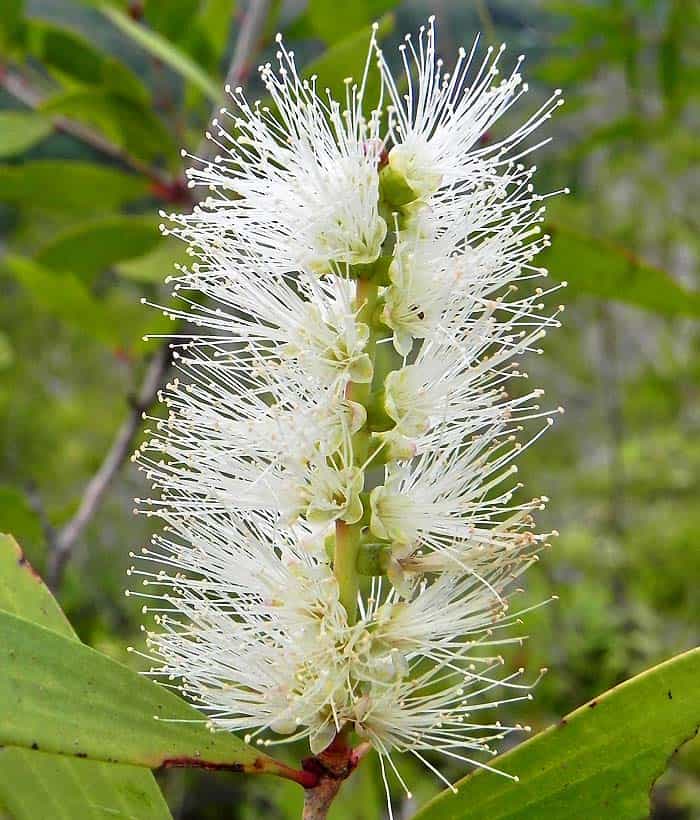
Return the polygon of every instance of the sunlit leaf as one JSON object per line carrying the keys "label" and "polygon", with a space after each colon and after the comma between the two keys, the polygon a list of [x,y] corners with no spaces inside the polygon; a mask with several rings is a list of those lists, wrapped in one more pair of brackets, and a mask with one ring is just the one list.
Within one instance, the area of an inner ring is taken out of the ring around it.
{"label": "sunlit leaf", "polygon": [[46,752],[153,768],[199,761],[237,771],[279,771],[277,764],[230,733],[208,731],[204,716],[168,690],[90,648],[6,612],[0,612],[0,744],[31,748],[35,746]]}
{"label": "sunlit leaf", "polygon": [[[14,820],[33,820],[49,816],[54,820],[74,820],[79,817],[89,820],[106,820],[110,817],[134,817],[140,820],[168,820],[170,814],[152,774],[137,767],[74,759],[20,748],[7,747],[0,749],[0,804],[10,811]],[[77,637],[54,598],[30,565],[20,547],[11,536],[0,534],[0,609],[52,630],[77,642]]]}
{"label": "sunlit leaf", "polygon": [[[52,131],[52,125],[49,119],[39,113],[20,111],[0,111],[0,158],[10,157],[23,153],[45,138]],[[0,196],[2,196],[1,183],[0,185]]]}
{"label": "sunlit leaf", "polygon": [[489,761],[490,765],[519,778],[519,783],[486,771],[476,772],[458,783],[458,793],[444,792],[417,813],[415,820],[458,820],[485,817],[495,820],[532,820],[537,817],[552,820],[638,820],[649,815],[649,795],[651,786],[664,769],[670,757],[683,742],[694,735],[700,722],[700,707],[697,696],[697,682],[700,676],[700,648],[671,659],[623,683],[576,710],[558,723],[510,752]]}
{"label": "sunlit leaf", "polygon": [[42,20],[28,19],[26,27],[26,47],[29,54],[47,66],[83,83],[92,84],[100,75],[102,55],[92,44],[73,31]]}
{"label": "sunlit leaf", "polygon": [[3,805],[9,812],[11,820],[38,820],[43,817],[57,820],[170,820],[171,814],[151,773],[138,767],[72,759],[30,750],[7,747],[0,749],[0,819]]}

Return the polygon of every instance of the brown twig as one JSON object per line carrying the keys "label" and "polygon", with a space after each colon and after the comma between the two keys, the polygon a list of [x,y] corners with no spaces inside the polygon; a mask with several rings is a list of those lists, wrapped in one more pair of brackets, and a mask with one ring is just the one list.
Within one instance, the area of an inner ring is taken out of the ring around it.
{"label": "brown twig", "polygon": [[225,80],[225,85],[237,86],[250,76],[253,58],[259,47],[264,30],[271,4],[270,0],[250,0],[248,8],[244,17],[236,43],[230,65]]}
{"label": "brown twig", "polygon": [[344,780],[350,776],[370,748],[369,744],[362,744],[353,749],[348,743],[349,727],[339,732],[329,746],[319,754],[302,762],[303,770],[316,775],[317,781],[311,788],[306,787],[302,820],[326,820],[330,806],[337,795]]}
{"label": "brown twig", "polygon": [[28,504],[37,517],[43,533],[46,542],[50,550],[53,546],[56,538],[56,531],[46,511],[41,494],[37,485],[34,481],[29,481],[25,488],[25,492]]}
{"label": "brown twig", "polygon": [[111,446],[97,471],[89,481],[83,493],[80,504],[74,516],[62,527],[53,540],[53,549],[50,549],[47,568],[47,583],[55,591],[60,585],[65,567],[80,536],[98,508],[115,475],[131,453],[141,423],[142,415],[154,404],[158,391],[164,382],[171,363],[171,352],[169,344],[163,344],[150,361],[137,395],[133,399],[129,414],[117,432]]}
{"label": "brown twig", "polygon": [[496,31],[492,16],[489,9],[487,0],[476,0],[475,4],[478,17],[487,39],[487,43],[490,44],[495,45],[496,41]]}
{"label": "brown twig", "polygon": [[[250,75],[253,64],[253,59],[260,45],[271,3],[270,0],[251,0],[244,15],[224,83],[224,88],[240,86]],[[198,159],[207,162],[211,157],[215,144],[205,138],[198,147],[196,154]],[[215,118],[219,112],[218,106],[212,111],[211,119]]]}
{"label": "brown twig", "polygon": [[[54,130],[70,135],[104,155],[118,161],[140,174],[147,177],[160,190],[173,188],[177,182],[172,176],[140,160],[87,126],[64,116],[57,115],[50,117]],[[39,110],[45,99],[41,92],[27,82],[18,74],[0,65],[0,86],[13,97],[33,110]]]}

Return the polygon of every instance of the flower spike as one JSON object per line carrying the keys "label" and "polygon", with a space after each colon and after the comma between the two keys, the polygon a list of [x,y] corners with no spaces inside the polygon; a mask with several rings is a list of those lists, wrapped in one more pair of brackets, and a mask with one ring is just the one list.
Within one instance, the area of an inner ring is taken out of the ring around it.
{"label": "flower spike", "polygon": [[[193,263],[172,278],[177,306],[165,311],[192,324],[193,334],[172,339],[178,376],[161,394],[168,416],[158,418],[136,458],[159,494],[140,509],[165,523],[130,574],[148,586],[145,609],[156,621],[147,638],[154,674],[173,680],[206,714],[213,729],[243,732],[248,740],[265,746],[306,737],[315,756],[355,733],[379,753],[383,772],[401,778],[392,756],[409,752],[442,778],[426,755],[433,751],[484,769],[497,743],[521,726],[503,726],[494,715],[500,705],[531,697],[521,672],[502,672],[501,646],[522,640],[509,634],[522,613],[510,609],[516,581],[554,534],[536,533],[534,519],[546,497],[522,498],[514,460],[550,426],[552,413],[541,408],[541,391],[527,388],[520,361],[539,348],[547,329],[558,326],[561,307],[548,314],[544,298],[558,288],[532,285],[547,274],[534,260],[550,239],[541,233],[545,196],[534,193],[531,136],[561,102],[558,92],[509,137],[489,139],[496,122],[525,95],[520,58],[503,74],[504,49],[461,51],[449,72],[437,56],[434,19],[400,46],[407,86],[393,78],[373,33],[363,78],[347,81],[345,100],[337,100],[299,73],[293,54],[278,37],[277,63],[260,67],[271,105],[250,102],[238,87],[210,132],[219,153],[212,161],[194,161],[188,180],[208,193],[191,214],[167,214],[168,230],[188,244]],[[366,100],[369,71],[379,72],[382,92],[378,100]]]}

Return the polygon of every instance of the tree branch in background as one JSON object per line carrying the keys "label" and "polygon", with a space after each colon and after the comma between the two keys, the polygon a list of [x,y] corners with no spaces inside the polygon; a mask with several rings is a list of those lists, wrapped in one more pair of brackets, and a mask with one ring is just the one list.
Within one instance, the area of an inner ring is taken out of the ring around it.
{"label": "tree branch in background", "polygon": [[[259,49],[263,35],[271,3],[270,0],[250,0],[237,37],[233,53],[225,79],[224,86],[234,88],[244,82],[250,75],[253,65],[253,60]],[[197,157],[205,161],[211,159],[211,153],[215,145],[205,138],[197,148]],[[218,115],[220,109],[216,108],[211,115],[212,120]]]}
{"label": "tree branch in background", "polygon": [[[179,183],[172,176],[158,168],[153,167],[133,156],[98,133],[83,124],[63,116],[54,116],[50,118],[55,130],[72,136],[103,155],[120,162],[134,171],[148,178],[156,187],[158,191],[173,189]],[[44,100],[43,95],[20,75],[0,65],[0,86],[9,94],[32,110],[39,110]]]}
{"label": "tree branch in background", "polygon": [[233,87],[240,84],[249,77],[252,67],[252,62],[259,48],[263,35],[270,7],[270,0],[250,0],[235,46],[231,62],[224,83]]}
{"label": "tree branch in background", "polygon": [[[86,486],[76,513],[58,533],[52,533],[44,527],[49,547],[47,570],[47,582],[54,592],[60,588],[66,566],[81,535],[97,511],[109,486],[132,451],[141,423],[141,417],[155,402],[158,391],[165,382],[172,360],[170,345],[166,341],[151,359],[129,415],[117,432],[113,442],[99,468]],[[244,81],[249,75],[254,58],[261,41],[270,6],[270,0],[250,0],[238,36],[226,78],[226,84],[235,85]],[[57,128],[73,135],[110,157],[120,159],[136,171],[144,174],[154,181],[172,187],[174,183],[172,179],[164,177],[155,181],[153,174],[162,174],[127,155],[118,148],[79,124],[63,118],[55,118],[54,123]],[[41,100],[40,95],[25,86],[20,78],[3,71],[0,75],[0,82],[8,91],[31,107],[39,107]],[[200,156],[206,156],[208,143],[199,149]]]}
{"label": "tree branch in background", "polygon": [[56,530],[51,522],[46,510],[38,487],[34,481],[29,481],[25,488],[25,494],[30,507],[37,517],[43,533],[48,549],[52,549],[56,539]]}
{"label": "tree branch in background", "polygon": [[47,568],[47,583],[55,591],[60,587],[65,567],[80,536],[94,515],[113,479],[134,448],[134,442],[140,427],[143,414],[154,404],[159,390],[165,382],[172,358],[170,344],[163,344],[150,361],[140,388],[132,403],[130,413],[119,429],[110,448],[98,470],[87,484],[76,513],[49,543],[50,547]]}
{"label": "tree branch in background", "polygon": [[487,43],[494,45],[496,44],[496,31],[492,16],[489,10],[487,0],[476,0],[475,4],[477,13],[482,27],[487,39]]}

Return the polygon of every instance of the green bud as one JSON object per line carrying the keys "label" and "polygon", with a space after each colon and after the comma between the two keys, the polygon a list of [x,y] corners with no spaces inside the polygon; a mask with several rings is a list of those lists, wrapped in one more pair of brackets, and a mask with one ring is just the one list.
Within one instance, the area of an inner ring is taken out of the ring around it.
{"label": "green bud", "polygon": [[391,166],[391,164],[387,164],[379,173],[380,195],[390,206],[399,209],[417,199],[416,193],[406,180],[405,175]]}
{"label": "green bud", "polygon": [[391,556],[391,544],[364,540],[360,542],[357,558],[357,570],[360,574],[368,576],[380,576],[386,574]]}

